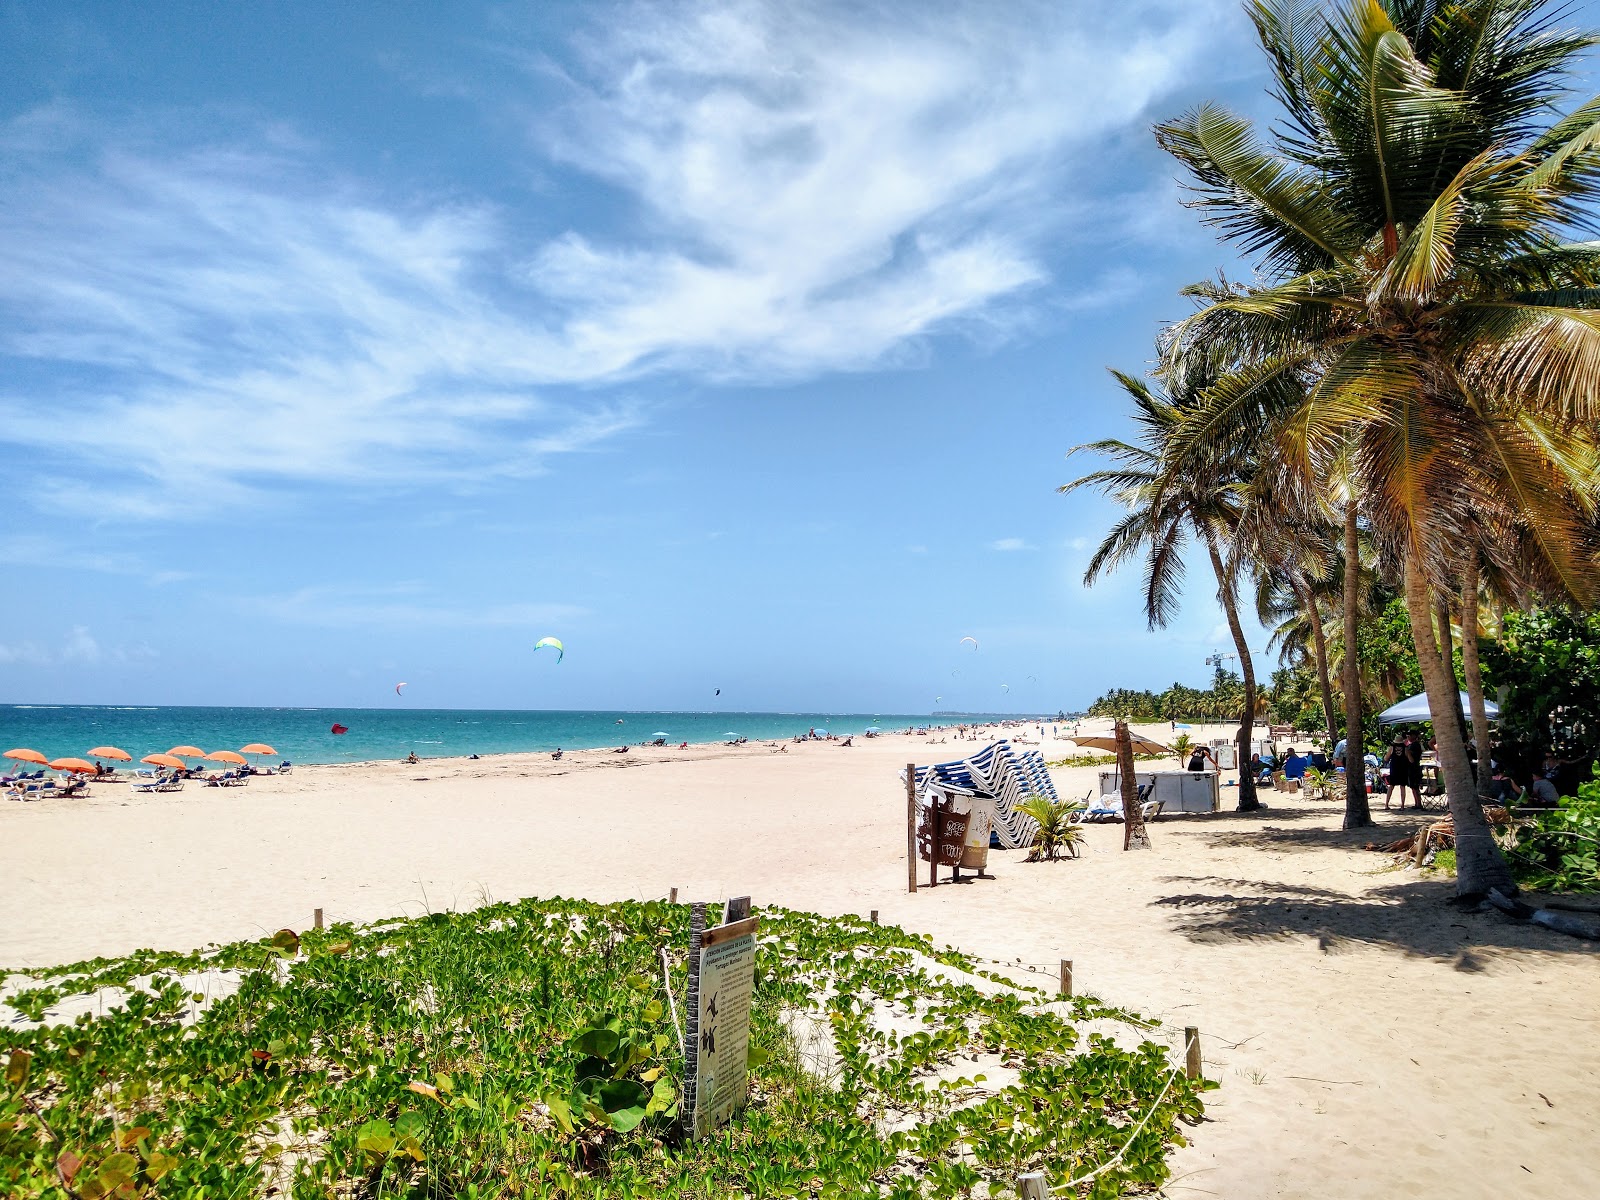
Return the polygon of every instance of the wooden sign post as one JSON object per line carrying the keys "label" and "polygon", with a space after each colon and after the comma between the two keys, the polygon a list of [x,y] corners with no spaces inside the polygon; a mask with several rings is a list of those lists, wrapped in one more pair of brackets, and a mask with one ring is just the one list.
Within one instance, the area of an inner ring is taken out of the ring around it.
{"label": "wooden sign post", "polygon": [[690,983],[682,1112],[692,1138],[702,1138],[724,1124],[744,1105],[748,1094],[748,1061],[751,1001],[753,992],[757,919],[749,916],[750,897],[730,899],[725,908],[726,923],[704,929],[705,905],[695,905],[691,928]]}
{"label": "wooden sign post", "polygon": [[916,874],[917,868],[917,843],[918,805],[916,791],[915,764],[908,763],[906,767],[908,848],[908,892],[914,894],[918,889]]}

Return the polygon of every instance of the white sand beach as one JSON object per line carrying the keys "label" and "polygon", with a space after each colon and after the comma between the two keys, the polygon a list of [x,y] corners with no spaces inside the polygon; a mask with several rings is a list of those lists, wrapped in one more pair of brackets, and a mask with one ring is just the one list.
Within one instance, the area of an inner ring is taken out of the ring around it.
{"label": "white sand beach", "polygon": [[[100,784],[87,799],[0,806],[0,834],[9,868],[0,877],[0,963],[16,968],[152,947],[183,948],[307,925],[316,906],[331,920],[363,920],[530,895],[574,894],[601,900],[663,896],[674,886],[684,900],[737,894],[825,913],[869,913],[977,954],[1054,974],[1059,958],[1073,959],[1077,988],[1181,1026],[1200,1026],[1207,1074],[1222,1081],[1165,1194],[1216,1197],[1575,1196],[1590,1194],[1599,1160],[1593,1141],[1600,1049],[1591,1018],[1600,997],[1600,956],[1586,943],[1490,915],[1462,915],[1446,905],[1450,881],[1421,876],[1359,846],[1408,834],[1416,818],[1378,810],[1379,831],[1340,832],[1340,806],[1267,792],[1268,812],[1160,819],[1151,852],[1123,853],[1120,826],[1091,827],[1082,859],[1027,865],[1020,851],[991,854],[992,879],[906,894],[904,765],[959,758],[977,745],[896,735],[853,744],[819,743],[566,754],[305,768],[240,787],[143,796]],[[1081,796],[1093,786],[1095,767],[1055,771],[1061,794]],[[1071,747],[1045,744],[1052,759]]]}

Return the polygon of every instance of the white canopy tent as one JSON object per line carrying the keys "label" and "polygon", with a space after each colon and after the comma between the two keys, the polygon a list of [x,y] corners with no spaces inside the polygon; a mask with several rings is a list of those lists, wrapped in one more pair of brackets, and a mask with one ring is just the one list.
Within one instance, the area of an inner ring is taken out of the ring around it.
{"label": "white canopy tent", "polygon": [[[1380,725],[1388,725],[1431,721],[1432,717],[1426,693],[1416,695],[1401,701],[1380,713],[1377,719]],[[1459,696],[1463,716],[1470,721],[1471,717],[1469,696],[1465,691],[1460,691]],[[1499,715],[1498,704],[1485,698],[1485,706],[1488,720],[1496,720]]]}

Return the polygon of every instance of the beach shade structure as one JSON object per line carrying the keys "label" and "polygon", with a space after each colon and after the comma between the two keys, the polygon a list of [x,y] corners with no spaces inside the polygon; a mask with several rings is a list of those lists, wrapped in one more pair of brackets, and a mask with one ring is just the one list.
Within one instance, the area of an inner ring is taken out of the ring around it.
{"label": "beach shade structure", "polygon": [[146,764],[181,770],[185,769],[186,765],[181,759],[169,754],[153,754],[143,757],[140,761]]}
{"label": "beach shade structure", "polygon": [[206,752],[197,746],[187,745],[180,745],[169,750],[167,754],[174,757],[191,757],[202,758],[206,756]]}
{"label": "beach shade structure", "polygon": [[[1415,723],[1431,721],[1432,716],[1427,697],[1425,693],[1406,698],[1380,713],[1377,719],[1380,725]],[[1469,695],[1464,691],[1460,691],[1459,696],[1462,714],[1469,722],[1471,718]],[[1485,699],[1485,709],[1489,720],[1496,720],[1499,716],[1498,704]]]}
{"label": "beach shade structure", "polygon": [[35,750],[23,748],[6,751],[3,757],[21,762],[25,762],[43,766],[49,764],[46,756]]}
{"label": "beach shade structure", "polygon": [[[1115,754],[1118,748],[1116,739],[1112,737],[1085,736],[1071,739],[1079,748],[1096,749]],[[1152,740],[1137,736],[1131,736],[1132,749],[1134,754],[1161,755],[1175,753],[1171,748]]]}
{"label": "beach shade structure", "polygon": [[52,770],[75,773],[96,773],[96,766],[80,758],[62,758],[51,761],[48,765]]}
{"label": "beach shade structure", "polygon": [[238,766],[247,765],[247,761],[242,754],[229,750],[217,750],[204,756],[207,760],[223,762]]}
{"label": "beach shade structure", "polygon": [[132,757],[129,753],[114,746],[100,746],[87,751],[88,757],[99,758],[107,758],[122,761],[131,761]]}
{"label": "beach shade structure", "polygon": [[242,747],[240,752],[247,755],[261,755],[276,756],[278,753],[272,746],[262,743],[252,743]]}

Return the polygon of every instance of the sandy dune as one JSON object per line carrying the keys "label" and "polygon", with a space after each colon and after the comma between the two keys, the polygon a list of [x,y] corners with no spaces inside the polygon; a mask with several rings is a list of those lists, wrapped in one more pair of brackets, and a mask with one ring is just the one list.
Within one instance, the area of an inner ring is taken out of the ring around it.
{"label": "sandy dune", "polygon": [[[314,906],[351,920],[535,894],[579,894],[598,899],[662,896],[675,885],[684,899],[749,892],[762,901],[829,912],[869,912],[995,960],[1054,973],[1059,958],[1073,958],[1078,988],[1166,1020],[1202,1028],[1207,1072],[1224,1082],[1167,1192],[1176,1198],[1593,1195],[1600,1045],[1592,1021],[1600,989],[1600,957],[1585,944],[1492,915],[1461,915],[1443,903],[1451,889],[1358,848],[1410,832],[1415,819],[1377,812],[1390,833],[1342,834],[1338,807],[1268,793],[1269,812],[1160,820],[1151,853],[1122,853],[1120,827],[1094,827],[1081,860],[1027,865],[1018,852],[990,856],[995,879],[906,895],[904,793],[894,774],[903,763],[948,760],[976,747],[897,735],[844,747],[832,744],[570,753],[558,764],[540,755],[306,769],[242,787],[135,797],[122,787],[97,786],[89,799],[1,807],[0,963],[17,966],[247,937],[309,923]],[[1093,768],[1057,771],[1061,791],[1082,796],[1093,785]]]}

